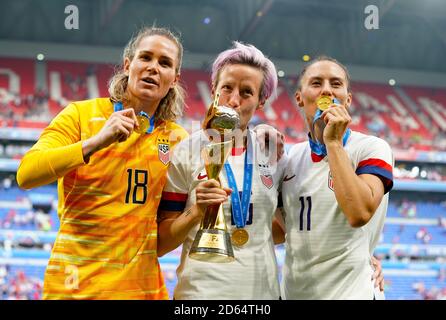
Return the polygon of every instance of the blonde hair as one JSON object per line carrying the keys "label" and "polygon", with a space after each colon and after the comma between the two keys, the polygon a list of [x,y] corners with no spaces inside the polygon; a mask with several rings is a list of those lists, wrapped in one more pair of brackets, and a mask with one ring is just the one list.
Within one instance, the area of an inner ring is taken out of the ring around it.
{"label": "blonde hair", "polygon": [[[173,121],[182,116],[185,99],[185,91],[179,82],[177,82],[174,87],[170,89],[164,98],[160,102],[155,113],[155,121]],[[136,35],[132,37],[124,49],[122,59],[123,62],[127,57],[131,62],[134,57],[140,41],[146,37],[157,35],[162,36],[172,41],[178,47],[178,63],[175,69],[177,75],[181,68],[183,49],[178,37],[169,30],[165,28],[151,27],[145,27],[140,29]],[[128,94],[126,90],[128,83],[128,75],[125,74],[123,65],[120,65],[110,80],[108,89],[111,100],[115,102],[119,101],[123,102],[128,100]]]}

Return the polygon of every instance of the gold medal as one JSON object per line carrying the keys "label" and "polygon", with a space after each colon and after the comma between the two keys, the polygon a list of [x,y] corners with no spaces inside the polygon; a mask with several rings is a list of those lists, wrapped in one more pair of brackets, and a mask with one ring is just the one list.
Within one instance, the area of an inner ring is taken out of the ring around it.
{"label": "gold medal", "polygon": [[320,96],[316,101],[316,105],[317,103],[318,109],[324,111],[330,107],[333,103],[330,97],[328,96]]}
{"label": "gold medal", "polygon": [[240,247],[244,245],[248,242],[249,238],[249,234],[248,233],[245,229],[241,228],[237,228],[232,232],[231,239],[232,244],[236,245],[236,246]]}
{"label": "gold medal", "polygon": [[141,115],[137,115],[137,119],[138,121],[139,127],[136,128],[135,131],[136,132],[140,134],[144,134],[150,126],[149,119],[145,116]]}

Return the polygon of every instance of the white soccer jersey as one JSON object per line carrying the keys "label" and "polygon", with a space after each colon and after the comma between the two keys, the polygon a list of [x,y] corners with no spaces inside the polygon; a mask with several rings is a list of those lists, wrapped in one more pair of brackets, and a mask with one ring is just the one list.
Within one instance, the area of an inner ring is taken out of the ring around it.
{"label": "white soccer jersey", "polygon": [[358,228],[351,227],[336,200],[327,157],[321,158],[312,153],[308,142],[299,143],[291,148],[282,186],[282,196],[284,209],[286,213],[286,253],[282,284],[282,297],[286,299],[373,299],[373,284],[371,280],[373,272],[370,259],[383,227],[388,201],[388,192],[393,185],[392,178],[393,156],[389,145],[381,139],[353,131],[344,148],[348,154],[352,165],[357,174],[374,174],[381,178],[385,187],[385,194],[380,205],[372,218],[365,226]]}
{"label": "white soccer jersey", "polygon": [[[177,270],[178,282],[174,292],[175,299],[279,299],[280,294],[277,265],[272,234],[272,221],[277,204],[280,186],[286,161],[286,155],[276,166],[267,166],[265,161],[259,160],[259,153],[253,151],[257,158],[254,162],[253,170],[252,191],[248,221],[245,227],[249,234],[249,242],[242,247],[233,246],[235,261],[227,263],[215,263],[199,261],[189,258],[188,254],[198,229],[199,225],[191,230],[183,244],[181,262]],[[173,153],[168,171],[167,183],[164,189],[160,209],[175,211],[192,206],[195,202],[195,189],[198,183],[207,178],[204,163],[200,156],[200,147],[207,143],[207,138],[202,130],[195,133],[177,145]],[[234,173],[239,193],[243,190],[243,178],[245,151],[240,149],[241,154],[234,154],[234,150],[228,160]],[[223,205],[229,234],[236,228],[231,220],[230,197]],[[220,180],[223,186],[229,186],[224,168],[220,176]],[[251,131],[252,141],[256,141],[255,133]]]}

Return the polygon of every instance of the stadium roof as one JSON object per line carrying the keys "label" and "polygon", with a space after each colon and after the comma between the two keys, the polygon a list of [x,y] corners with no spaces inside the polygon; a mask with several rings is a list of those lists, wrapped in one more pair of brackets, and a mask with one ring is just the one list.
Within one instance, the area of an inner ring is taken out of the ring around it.
{"label": "stadium roof", "polygon": [[[0,6],[0,40],[13,40],[101,46],[123,47],[133,33],[143,25],[167,26],[181,34],[186,52],[195,53],[216,54],[229,46],[232,40],[240,40],[255,44],[272,58],[300,60],[305,53],[313,57],[320,54],[328,54],[347,64],[437,72],[446,72],[444,60],[446,53],[446,5],[444,0],[374,0],[155,0],[148,1],[136,0],[2,0]],[[76,5],[79,10],[79,30],[67,30],[63,25],[68,14],[64,13],[67,5]],[[366,30],[364,22],[368,15],[364,9],[371,4],[379,9],[379,29]]]}

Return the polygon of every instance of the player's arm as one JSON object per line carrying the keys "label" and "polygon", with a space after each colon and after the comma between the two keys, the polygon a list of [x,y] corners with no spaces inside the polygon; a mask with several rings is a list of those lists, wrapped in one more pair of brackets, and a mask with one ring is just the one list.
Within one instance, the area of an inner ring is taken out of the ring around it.
{"label": "player's arm", "polygon": [[333,187],[338,204],[346,216],[349,223],[352,227],[360,227],[366,224],[372,217],[379,205],[384,195],[384,186],[381,180],[376,175],[367,174],[357,175],[351,165],[350,160],[342,145],[327,145],[327,149],[329,154],[329,164],[333,182]]}
{"label": "player's arm", "polygon": [[175,249],[184,242],[188,233],[196,224],[200,223],[201,215],[197,206],[194,205],[183,212],[179,211],[173,211],[159,210],[157,218],[158,224],[157,253],[159,257]]}
{"label": "player's arm", "polygon": [[374,273],[372,277],[375,281],[375,287],[379,287],[380,291],[384,291],[384,276],[382,270],[382,266],[381,261],[372,255],[371,260],[372,264],[374,268]]}
{"label": "player's arm", "polygon": [[61,112],[56,116],[47,128],[45,128],[37,142],[25,155],[21,161],[17,173],[17,181],[20,187],[26,189],[50,183],[64,175],[71,170],[84,164],[85,162],[82,155],[82,142],[80,141],[79,114],[76,104],[70,104]]}
{"label": "player's arm", "polygon": [[167,253],[173,250],[183,243],[191,229],[200,222],[203,215],[209,205],[221,204],[227,200],[231,190],[226,188],[220,188],[219,182],[213,179],[204,181],[197,185],[196,190],[196,204],[184,211],[171,211],[160,209],[158,212],[158,233],[157,252],[158,256],[162,256]]}
{"label": "player's arm", "polygon": [[135,124],[136,117],[132,118],[133,109],[127,109],[120,112],[115,112],[108,120],[100,132],[95,136],[87,140],[81,141],[81,132],[79,121],[79,111],[75,104],[70,104],[59,114],[43,132],[36,144],[26,153],[19,166],[17,173],[17,182],[21,188],[27,189],[47,184],[52,182],[63,176],[70,171],[88,163],[90,156],[95,152],[103,148],[116,141],[124,141],[131,133]]}
{"label": "player's arm", "polygon": [[279,208],[277,208],[273,219],[272,226],[272,232],[274,244],[281,244],[285,242],[285,237],[286,231],[285,227],[284,214],[283,209]]}
{"label": "player's arm", "polygon": [[352,227],[360,227],[366,224],[372,217],[379,205],[384,194],[384,185],[380,178],[371,174],[362,174],[358,176],[352,166],[348,154],[344,149],[342,140],[347,127],[351,120],[349,114],[344,106],[336,106],[325,110],[322,116],[327,124],[324,130],[324,141],[327,148],[328,160],[330,169],[334,183],[333,187],[338,204],[346,216],[349,223]]}
{"label": "player's arm", "polygon": [[[285,225],[286,213],[283,206],[282,192],[280,190],[282,189],[282,185],[280,185],[279,190],[277,204],[277,208],[276,208],[272,223],[272,233],[273,241],[275,245],[284,243],[285,241],[286,229]],[[288,156],[284,151],[280,159],[277,164],[276,170],[280,170],[281,174],[280,177],[280,181],[284,180],[283,179],[284,173],[288,160]]]}

